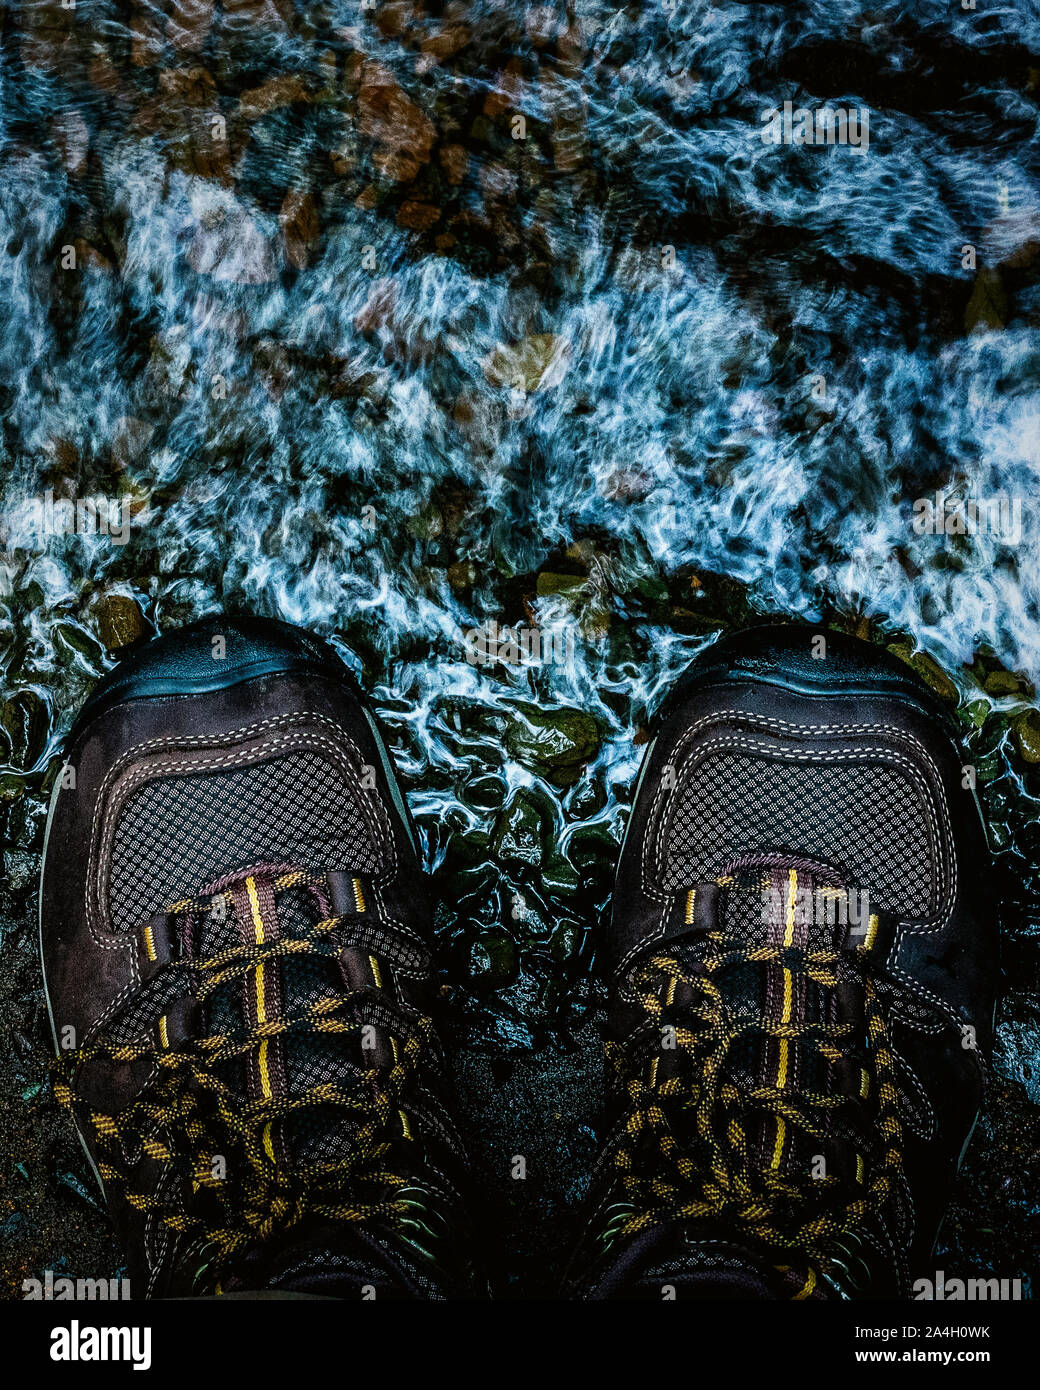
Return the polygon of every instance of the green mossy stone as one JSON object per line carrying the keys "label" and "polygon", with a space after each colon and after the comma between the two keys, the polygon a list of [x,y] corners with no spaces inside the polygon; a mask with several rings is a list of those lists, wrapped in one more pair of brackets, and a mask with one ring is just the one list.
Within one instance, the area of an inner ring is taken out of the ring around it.
{"label": "green mossy stone", "polygon": [[580,875],[563,855],[549,855],[542,869],[542,882],[547,891],[563,897],[577,892],[580,885]]}
{"label": "green mossy stone", "polygon": [[546,820],[543,809],[529,792],[521,788],[513,794],[502,811],[496,824],[492,844],[494,857],[502,863],[540,864],[542,857]]}
{"label": "green mossy stone", "polygon": [[138,604],[133,598],[119,594],[108,594],[97,605],[96,616],[98,635],[105,649],[111,653],[129,645],[143,636],[146,631],[146,621]]}
{"label": "green mossy stone", "polygon": [[587,588],[587,582],[584,577],[550,572],[543,572],[537,575],[536,586],[537,597],[544,597],[559,594],[569,597],[581,597]]}
{"label": "green mossy stone", "polygon": [[35,692],[27,689],[18,692],[3,702],[0,708],[0,720],[10,745],[9,761],[20,769],[28,769],[34,766],[43,751],[47,730],[47,714],[45,704]]}
{"label": "green mossy stone", "polygon": [[1025,685],[1021,678],[1013,673],[1002,670],[995,670],[986,677],[984,684],[984,688],[987,694],[997,697],[1016,695],[1025,693],[1026,689]]}
{"label": "green mossy stone", "polygon": [[15,801],[24,793],[25,787],[23,779],[14,774],[7,773],[0,775],[0,801],[7,802]]}
{"label": "green mossy stone", "polygon": [[470,973],[482,983],[498,989],[509,983],[516,971],[516,948],[513,940],[506,932],[492,931],[484,934],[473,943],[470,953]]}
{"label": "green mossy stone", "polygon": [[474,867],[487,861],[491,850],[491,834],[476,830],[468,830],[452,835],[449,846],[449,853],[454,864],[459,867]]}
{"label": "green mossy stone", "polygon": [[956,706],[959,702],[959,693],[956,686],[949,678],[935,660],[922,651],[916,651],[908,640],[888,644],[888,650],[913,669],[929,688],[946,704]]}
{"label": "green mossy stone", "polygon": [[599,731],[594,719],[583,711],[570,708],[543,710],[525,703],[516,707],[516,716],[506,731],[506,747],[509,755],[538,773],[556,786],[571,786],[579,779],[583,766],[595,757],[600,745]]}
{"label": "green mossy stone", "polygon": [[1012,719],[1011,724],[1015,744],[1022,759],[1026,762],[1032,764],[1040,763],[1040,712],[1034,709],[1028,709],[1018,714]]}
{"label": "green mossy stone", "polygon": [[551,934],[549,940],[549,950],[554,960],[561,962],[572,960],[576,957],[580,948],[582,936],[582,931],[576,923],[564,920],[558,923]]}

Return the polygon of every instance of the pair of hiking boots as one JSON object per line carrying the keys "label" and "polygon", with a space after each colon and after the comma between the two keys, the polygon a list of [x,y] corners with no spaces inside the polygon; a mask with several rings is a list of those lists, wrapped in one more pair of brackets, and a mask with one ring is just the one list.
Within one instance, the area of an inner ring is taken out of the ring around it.
{"label": "pair of hiking boots", "polygon": [[[184,1296],[277,1290],[348,1297],[486,1296],[468,1222],[466,1149],[453,1112],[448,1066],[430,1019],[430,912],[414,829],[375,717],[331,647],[277,621],[210,619],[149,643],[107,674],[76,721],[49,812],[40,897],[41,950],[58,1065],[55,1094],[72,1112],[126,1254],[134,1296]],[[993,1033],[998,935],[987,835],[946,714],[906,667],[856,640],[806,629],[770,626],[719,641],[698,658],[655,717],[619,862],[610,927],[598,950],[610,984],[607,1118],[582,1230],[560,1292],[574,1298],[720,1297],[817,1299],[900,1296],[930,1250],[979,1109]]]}

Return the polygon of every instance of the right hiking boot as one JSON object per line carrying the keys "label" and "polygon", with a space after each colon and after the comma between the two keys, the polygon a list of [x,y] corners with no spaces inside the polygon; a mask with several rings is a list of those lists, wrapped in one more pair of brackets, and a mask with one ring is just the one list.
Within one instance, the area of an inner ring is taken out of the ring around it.
{"label": "right hiking boot", "polygon": [[48,1005],[59,1059],[56,1095],[72,1112],[124,1250],[135,1298],[276,1290],[347,1297],[449,1297],[475,1292],[464,1199],[466,1163],[451,1113],[444,1063],[430,1017],[430,910],[412,825],[377,721],[332,647],[284,623],[216,617],[159,638],[132,654],[105,677],[74,725],[50,809],[40,895],[41,946]]}
{"label": "right hiking boot", "polygon": [[763,628],[720,640],[697,659],[655,719],[618,868],[606,957],[612,991],[609,1022],[615,1090],[608,1136],[591,1188],[589,1225],[568,1275],[570,1293],[587,1298],[675,1296],[814,1299],[907,1296],[914,1270],[925,1270],[983,1095],[998,980],[998,926],[990,857],[979,804],[947,713],[909,669],[882,650],[849,637],[793,626]]}

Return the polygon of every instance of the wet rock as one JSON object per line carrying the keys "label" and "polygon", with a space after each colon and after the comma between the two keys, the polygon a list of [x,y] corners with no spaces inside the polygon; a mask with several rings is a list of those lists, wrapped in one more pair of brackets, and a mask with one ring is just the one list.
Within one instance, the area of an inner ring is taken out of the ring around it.
{"label": "wet rock", "polygon": [[453,143],[444,146],[440,149],[438,157],[449,183],[453,186],[458,186],[463,182],[468,168],[469,156],[463,145]]}
{"label": "wet rock", "polygon": [[123,86],[118,69],[107,53],[95,47],[87,66],[87,77],[90,84],[105,96],[122,104],[126,100],[127,94]]}
{"label": "wet rock", "polygon": [[582,767],[596,756],[600,741],[598,728],[593,718],[583,711],[569,708],[545,710],[526,703],[516,707],[516,716],[505,734],[508,754],[537,772],[555,786],[571,786],[580,776]]}
{"label": "wet rock", "polygon": [[5,760],[17,768],[27,770],[33,767],[42,753],[46,739],[48,719],[45,705],[35,691],[25,688],[5,700],[0,708],[0,723],[7,738],[10,753]]}
{"label": "wet rock", "polygon": [[540,5],[529,8],[525,15],[525,28],[528,37],[537,49],[545,47],[555,39],[563,26],[560,16],[555,6],[547,5]]}
{"label": "wet rock", "polygon": [[149,8],[135,15],[130,22],[130,33],[131,37],[130,58],[131,64],[135,67],[144,69],[152,67],[159,61],[162,52],[163,38],[159,25],[158,16]]}
{"label": "wet rock", "polygon": [[430,229],[441,217],[441,210],[432,204],[416,200],[408,200],[401,205],[395,219],[398,225],[410,230],[424,232]]}
{"label": "wet rock", "polygon": [[1040,712],[1034,709],[1029,709],[1018,714],[1011,721],[1012,732],[1016,746],[1020,755],[1025,762],[1032,764],[1040,763]]}
{"label": "wet rock", "polygon": [[[483,107],[484,116],[492,119],[519,108],[523,102],[527,87],[523,77],[522,62],[517,58],[512,58],[498,75],[497,81],[486,97]],[[474,130],[475,138],[480,139],[480,133]]]}
{"label": "wet rock", "polygon": [[515,200],[518,187],[518,177],[516,172],[501,162],[493,160],[484,164],[480,171],[480,184],[485,198],[489,203]]}
{"label": "wet rock", "polygon": [[456,398],[452,410],[452,420],[474,453],[490,458],[496,451],[500,442],[505,422],[505,414],[499,403],[485,393],[463,392]]}
{"label": "wet rock", "polygon": [[270,34],[287,31],[293,18],[293,12],[290,0],[222,0],[223,29],[236,36],[246,34],[259,29],[264,29]]}
{"label": "wet rock", "polygon": [[277,277],[280,258],[275,240],[263,233],[257,224],[243,209],[236,207],[228,211],[218,209],[204,215],[188,248],[186,258],[190,266],[199,273],[212,276],[215,281],[245,285],[268,284]]}
{"label": "wet rock", "polygon": [[[576,892],[580,885],[580,875],[563,855],[550,855],[542,866],[542,882],[547,890],[564,897]],[[570,954],[569,950],[564,954]]]}
{"label": "wet rock", "polygon": [[1034,268],[1040,260],[1040,218],[1034,210],[1010,213],[989,224],[982,235],[980,253],[986,264],[998,266],[1000,270],[1020,271]]}
{"label": "wet rock", "polygon": [[113,273],[114,267],[110,259],[85,239],[77,238],[73,243],[75,251],[77,266],[91,272],[108,275]]}
{"label": "wet rock", "polygon": [[551,115],[552,131],[553,164],[557,172],[574,173],[585,163],[588,152],[585,97],[577,84],[553,72],[547,72],[543,77],[540,88],[545,104]]}
{"label": "wet rock", "polygon": [[491,836],[487,832],[471,828],[453,833],[450,840],[449,856],[456,865],[468,869],[486,863],[491,849]]}
{"label": "wet rock", "polygon": [[540,864],[546,823],[545,813],[537,798],[527,789],[519,789],[512,794],[498,818],[492,840],[492,852],[501,863],[519,863],[531,866]]}
{"label": "wet rock", "polygon": [[[574,960],[578,954],[582,939],[582,932],[580,927],[572,921],[564,919],[555,926],[549,938],[549,950],[553,959],[561,963]],[[577,875],[574,874],[575,887],[577,883]]]}
{"label": "wet rock", "polygon": [[157,93],[153,101],[143,105],[136,119],[137,126],[144,133],[156,133],[162,136],[170,163],[185,172],[227,183],[231,180],[230,151],[225,130],[220,119],[220,105],[214,80],[208,69],[198,66],[161,71],[159,75]]}
{"label": "wet rock", "polygon": [[538,597],[543,597],[560,594],[569,597],[577,597],[587,594],[588,589],[587,580],[584,576],[579,576],[549,572],[538,573],[536,581],[536,592]]}
{"label": "wet rock", "polygon": [[1004,670],[994,670],[988,674],[984,682],[984,688],[987,694],[997,697],[1020,695],[1028,695],[1032,693],[1020,676]]}
{"label": "wet rock", "polygon": [[981,266],[978,270],[973,290],[964,314],[965,333],[999,330],[1005,327],[1008,317],[1008,303],[999,272],[993,268]]}
{"label": "wet rock", "polygon": [[889,644],[888,650],[910,666],[941,700],[949,705],[956,706],[959,701],[959,691],[935,660],[922,651],[915,651],[910,641],[900,641]]}
{"label": "wet rock", "polygon": [[312,100],[311,91],[300,75],[286,74],[273,77],[258,86],[243,93],[239,103],[236,120],[252,123],[279,109],[299,103],[306,103]]}
{"label": "wet rock", "polygon": [[551,334],[536,334],[528,337],[513,345],[499,345],[482,363],[486,375],[492,383],[528,393],[555,388],[561,383],[570,365],[571,347],[567,339]]}
{"label": "wet rock", "polygon": [[97,605],[95,617],[99,637],[106,650],[113,652],[134,642],[146,633],[148,626],[139,605],[132,597],[119,594],[110,594],[103,597]]}
{"label": "wet rock", "polygon": [[335,173],[341,177],[345,177],[353,172],[357,167],[359,155],[359,150],[356,132],[350,127],[346,127],[338,140],[329,151],[329,159]]}
{"label": "wet rock", "polygon": [[476,579],[476,568],[470,561],[457,561],[448,566],[447,571],[448,582],[454,592],[459,593],[469,590],[473,585]]}
{"label": "wet rock", "polygon": [[389,70],[378,63],[368,61],[364,68],[358,98],[359,125],[362,134],[375,142],[374,161],[380,172],[394,181],[401,182],[415,178],[421,167],[429,161],[436,133],[434,124],[418,104],[409,97],[398,84]]}
{"label": "wet rock", "polygon": [[104,652],[100,644],[88,633],[72,622],[60,622],[54,628],[54,641],[56,649],[60,652],[64,650],[72,654],[74,658],[82,658],[84,663],[91,672],[96,673],[102,669]]}
{"label": "wet rock", "polygon": [[9,803],[16,800],[25,793],[25,781],[14,773],[2,773],[0,777],[0,802]]}
{"label": "wet rock", "polygon": [[124,470],[138,460],[145,451],[154,433],[154,426],[142,419],[135,417],[122,417],[117,421],[113,432],[111,448],[113,464],[119,470]]}
{"label": "wet rock", "polygon": [[512,939],[506,932],[494,931],[485,933],[471,946],[470,963],[470,973],[482,983],[497,988],[507,984],[516,973],[516,948]]}
{"label": "wet rock", "polygon": [[309,264],[320,235],[320,226],[317,203],[313,193],[299,190],[288,190],[279,215],[286,257],[290,265],[302,270]]}
{"label": "wet rock", "polygon": [[177,54],[198,54],[203,49],[212,24],[214,8],[213,0],[173,0],[168,11],[167,26],[167,38]]}
{"label": "wet rock", "polygon": [[441,61],[455,55],[469,44],[472,36],[469,27],[462,23],[447,25],[424,38],[420,46],[420,51],[426,58]]}
{"label": "wet rock", "polygon": [[481,775],[467,783],[464,792],[464,799],[467,805],[488,809],[497,808],[502,804],[504,796],[504,786],[500,778],[490,775]]}
{"label": "wet rock", "polygon": [[86,170],[90,139],[88,126],[82,113],[77,108],[69,108],[55,116],[51,124],[52,134],[60,152],[63,164],[68,173],[74,177],[80,176]]}
{"label": "wet rock", "polygon": [[10,887],[16,891],[22,890],[38,877],[39,863],[37,855],[21,850],[7,850],[4,854],[4,863],[5,877]]}
{"label": "wet rock", "polygon": [[676,605],[669,610],[669,625],[684,635],[708,635],[721,630],[725,625],[724,620],[706,615],[702,615],[682,606]]}

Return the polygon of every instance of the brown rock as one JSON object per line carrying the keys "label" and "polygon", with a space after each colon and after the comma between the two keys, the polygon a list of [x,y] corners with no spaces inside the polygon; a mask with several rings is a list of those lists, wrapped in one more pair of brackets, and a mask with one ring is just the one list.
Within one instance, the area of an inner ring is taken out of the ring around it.
{"label": "brown rock", "polygon": [[456,592],[462,592],[471,588],[476,578],[476,568],[470,561],[458,561],[448,566],[447,575],[450,586]]}
{"label": "brown rock", "polygon": [[143,636],[147,629],[146,622],[139,606],[133,598],[119,594],[110,594],[103,597],[98,604],[96,614],[98,635],[108,652],[116,651]]}
{"label": "brown rock", "polygon": [[397,224],[408,229],[422,232],[426,231],[438,221],[441,215],[441,210],[431,204],[412,199],[402,204],[398,212],[396,219]]}
{"label": "brown rock", "polygon": [[111,274],[114,268],[111,261],[93,246],[82,238],[78,238],[74,242],[76,261],[78,267],[105,274]]}
{"label": "brown rock", "polygon": [[480,180],[485,198],[489,201],[511,200],[515,198],[519,181],[515,172],[499,161],[494,160],[482,165],[480,172]]}
{"label": "brown rock", "polygon": [[525,15],[525,26],[528,37],[536,47],[544,47],[556,37],[561,26],[555,7],[546,5],[529,7]]}
{"label": "brown rock", "polygon": [[109,55],[102,51],[95,51],[88,64],[87,71],[88,80],[93,87],[110,97],[119,98],[125,96],[118,70]]}
{"label": "brown rock", "polygon": [[354,327],[358,333],[371,333],[376,332],[392,323],[397,301],[397,290],[395,282],[387,277],[376,280],[365,304],[354,317]]}
{"label": "brown rock", "polygon": [[359,121],[361,133],[376,143],[375,163],[387,177],[400,181],[414,177],[421,165],[429,161],[436,133],[434,124],[420,106],[405,93],[388,70],[379,63],[367,62],[364,67],[358,102]]}
{"label": "brown rock", "polygon": [[198,54],[204,46],[213,20],[213,0],[171,0],[167,23],[167,37],[177,54]]}
{"label": "brown rock", "polygon": [[554,166],[558,172],[574,172],[585,162],[587,151],[585,99],[575,85],[550,71],[544,74],[541,87],[544,103],[551,114],[553,155]]}
{"label": "brown rock", "polygon": [[512,58],[500,74],[495,88],[488,93],[483,106],[483,114],[490,118],[494,118],[514,108],[520,103],[526,87],[523,76],[522,65],[518,58]]}
{"label": "brown rock", "polygon": [[376,147],[373,156],[373,162],[378,172],[384,177],[395,182],[410,182],[417,177],[422,166],[420,161],[408,151],[395,149],[387,146]]}
{"label": "brown rock", "polygon": [[111,449],[113,462],[117,469],[124,470],[131,464],[145,451],[154,433],[154,426],[142,419],[135,417],[121,417],[116,423],[113,433]]}
{"label": "brown rock", "polygon": [[305,269],[320,235],[320,226],[317,203],[313,193],[290,189],[287,193],[280,212],[280,221],[287,259],[297,269]]}
{"label": "brown rock", "polygon": [[160,73],[157,98],[139,113],[139,123],[143,129],[159,131],[164,137],[170,163],[186,172],[227,183],[231,182],[230,150],[213,77],[204,67],[168,69]]}
{"label": "brown rock", "polygon": [[454,186],[460,185],[465,177],[468,167],[469,159],[468,153],[461,144],[450,144],[442,147],[439,152],[439,159],[449,183]]}
{"label": "brown rock", "polygon": [[223,0],[224,27],[241,32],[248,28],[264,28],[270,32],[287,31],[293,17],[293,11],[290,0]]}
{"label": "brown rock", "polygon": [[240,101],[237,115],[240,119],[251,122],[269,114],[273,111],[293,104],[310,102],[311,93],[301,76],[292,73],[271,78],[262,84],[243,93]]}
{"label": "brown rock", "polygon": [[139,68],[149,68],[155,65],[161,56],[163,41],[154,13],[148,10],[134,16],[130,25],[131,39],[130,60],[132,65]]}
{"label": "brown rock", "polygon": [[466,24],[452,24],[424,38],[420,46],[422,53],[439,61],[452,56],[468,45],[471,40],[471,32]]}

